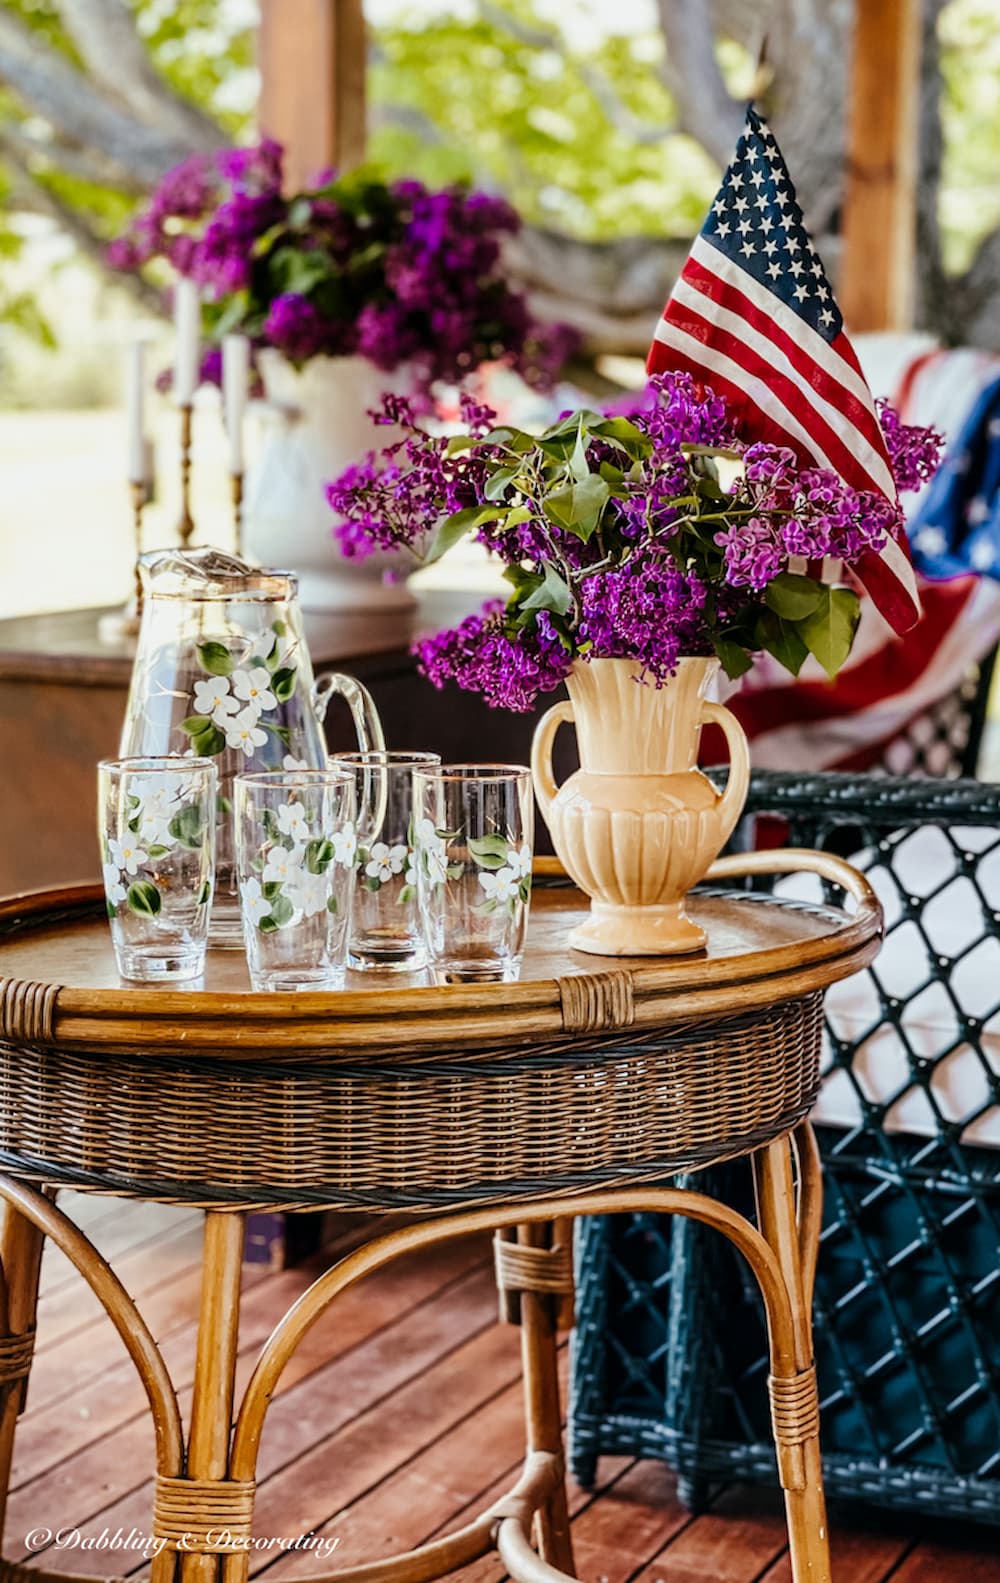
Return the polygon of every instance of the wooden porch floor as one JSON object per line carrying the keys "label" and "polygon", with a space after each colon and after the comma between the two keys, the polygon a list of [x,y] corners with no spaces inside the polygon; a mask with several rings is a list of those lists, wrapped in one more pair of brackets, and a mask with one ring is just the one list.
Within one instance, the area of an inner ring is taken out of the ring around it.
{"label": "wooden porch floor", "polygon": [[[270,1412],[262,1446],[255,1534],[289,1540],[313,1532],[338,1542],[332,1553],[260,1551],[252,1569],[279,1583],[406,1549],[469,1518],[510,1485],[521,1454],[517,1331],[498,1324],[488,1248],[482,1240],[468,1240],[394,1265],[343,1297],[293,1358]],[[7,1557],[73,1573],[139,1576],[146,1568],[140,1544],[150,1521],[152,1440],[141,1389],[110,1325],[63,1256],[51,1246],[45,1253],[37,1351],[26,1414],[19,1427],[5,1544]],[[788,1583],[778,1495],[732,1487],[705,1514],[692,1519],[676,1501],[671,1476],[659,1463],[605,1458],[597,1491],[571,1490],[578,1569],[588,1583]],[[138,1302],[160,1344],[183,1402],[191,1381],[199,1284],[201,1216],[193,1211],[66,1194],[59,1201],[95,1241]],[[1000,1547],[996,1532],[840,1508],[831,1513],[837,1583],[1000,1583]],[[274,1321],[328,1261],[330,1255],[288,1272],[247,1271],[243,1297],[241,1382]],[[503,1569],[491,1560],[465,1569],[466,1583],[499,1583]],[[64,1530],[62,1547],[42,1543],[48,1531]],[[133,1548],[107,1548],[117,1531]]]}

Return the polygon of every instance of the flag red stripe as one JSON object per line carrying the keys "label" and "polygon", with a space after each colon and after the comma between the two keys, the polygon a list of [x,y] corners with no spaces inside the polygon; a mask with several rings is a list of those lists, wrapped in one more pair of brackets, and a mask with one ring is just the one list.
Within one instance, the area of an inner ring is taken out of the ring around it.
{"label": "flag red stripe", "polygon": [[[851,436],[856,430],[865,438],[888,470],[889,462],[884,440],[873,403],[864,404],[843,384],[834,380],[808,351],[808,341],[821,339],[807,324],[802,324],[802,342],[797,341],[779,327],[773,318],[757,305],[749,294],[755,284],[748,275],[748,291],[744,292],[694,259],[690,257],[682,272],[682,278],[713,301],[735,313],[779,348],[799,374],[808,381],[819,397],[830,404],[836,416],[843,419],[843,426],[836,431],[844,444],[850,446]],[[854,487],[886,491],[858,459],[853,458],[855,477],[841,476]],[[847,337],[839,336],[829,345],[839,351],[838,343]],[[824,422],[831,424],[830,414],[823,414]],[[671,316],[669,307],[664,317]]]}
{"label": "flag red stripe", "polygon": [[651,348],[647,365],[648,371],[654,374],[670,370],[688,371],[699,381],[710,385],[713,391],[724,397],[730,412],[740,423],[745,413],[748,425],[752,425],[755,437],[775,445],[788,447],[799,454],[801,442],[756,406],[753,397],[718,369],[708,366],[702,357],[696,358],[677,348],[656,340]]}
{"label": "flag red stripe", "polygon": [[[856,456],[797,385],[773,363],[713,319],[711,306],[707,297],[705,317],[700,316],[693,307],[672,297],[664,317],[666,323],[674,325],[703,344],[712,347],[767,384],[775,397],[806,431],[816,448],[803,457],[804,447],[801,440],[792,442],[792,447],[800,458],[832,469],[851,486],[870,489],[874,486],[867,472],[859,466]],[[752,431],[756,420],[752,415],[746,427]]]}

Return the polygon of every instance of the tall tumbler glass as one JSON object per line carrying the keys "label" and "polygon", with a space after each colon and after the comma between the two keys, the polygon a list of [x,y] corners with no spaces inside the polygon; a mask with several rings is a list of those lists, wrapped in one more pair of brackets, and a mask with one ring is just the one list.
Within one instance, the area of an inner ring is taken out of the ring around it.
{"label": "tall tumbler glass", "polygon": [[414,772],[415,873],[419,905],[432,969],[437,983],[506,981],[518,978],[526,931],[530,898],[534,809],[530,773],[526,767],[500,764],[464,764],[420,768]]}
{"label": "tall tumbler glass", "polygon": [[354,775],[346,769],[330,768],[323,770],[290,770],[237,775],[234,784],[234,813],[238,883],[249,972],[254,990],[288,991],[343,988],[353,892],[356,842]]}
{"label": "tall tumbler glass", "polygon": [[358,814],[358,848],[349,965],[360,970],[416,971],[426,964],[426,951],[416,892],[413,823],[413,771],[440,765],[440,755],[427,752],[394,751],[390,752],[347,752],[334,755],[330,764],[350,769],[355,776]]}
{"label": "tall tumbler glass", "polygon": [[99,763],[99,833],[106,900],[118,970],[124,978],[146,982],[194,978],[203,972],[214,883],[217,779],[216,765],[209,759],[168,756],[106,760]]}

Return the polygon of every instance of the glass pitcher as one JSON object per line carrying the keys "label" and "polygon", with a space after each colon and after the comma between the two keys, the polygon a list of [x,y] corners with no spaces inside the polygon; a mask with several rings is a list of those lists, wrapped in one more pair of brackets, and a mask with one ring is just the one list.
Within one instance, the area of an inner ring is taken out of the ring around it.
{"label": "glass pitcher", "polygon": [[331,695],[340,694],[350,708],[361,751],[384,750],[384,734],[374,702],[364,685],[344,674],[326,674],[315,681],[302,628],[294,574],[255,567],[236,557],[208,547],[191,551],[163,550],[140,556],[143,610],[120,750],[123,756],[176,754],[215,758],[219,774],[216,886],[209,939],[216,946],[242,946],[231,813],[233,777],[240,771],[325,767],[328,752],[322,724]]}

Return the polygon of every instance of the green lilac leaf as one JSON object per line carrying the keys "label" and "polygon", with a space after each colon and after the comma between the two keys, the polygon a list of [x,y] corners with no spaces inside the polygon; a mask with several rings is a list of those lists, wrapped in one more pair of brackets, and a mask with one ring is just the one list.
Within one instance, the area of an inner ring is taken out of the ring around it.
{"label": "green lilac leaf", "polygon": [[336,897],[332,895],[327,899],[326,908],[329,913],[334,914],[338,913],[339,909],[339,905]]}
{"label": "green lilac leaf", "polygon": [[450,438],[445,449],[445,455],[449,457],[462,453],[472,448],[476,443],[475,437],[469,434],[457,434]]}
{"label": "green lilac leaf", "polygon": [[508,467],[502,467],[495,470],[485,484],[483,492],[487,500],[498,502],[502,501],[509,488],[521,470],[520,465]]}
{"label": "green lilac leaf", "polygon": [[147,854],[150,858],[157,859],[166,855],[169,851],[168,847],[159,843],[154,843],[148,847]]}
{"label": "green lilac leaf", "polygon": [[740,644],[716,634],[713,639],[715,651],[729,679],[734,680],[746,673],[752,666],[752,658]]}
{"label": "green lilac leaf", "polygon": [[755,646],[767,651],[794,676],[798,675],[809,651],[794,624],[783,621],[771,611],[764,611],[761,616],[755,636]]}
{"label": "green lilac leaf", "polygon": [[570,609],[572,604],[572,594],[568,585],[554,567],[547,565],[544,578],[531,594],[520,602],[521,611],[549,610],[564,616]]}
{"label": "green lilac leaf", "polygon": [[234,660],[227,647],[222,643],[209,640],[197,646],[197,654],[202,668],[210,675],[225,677],[231,675],[234,668]]}
{"label": "green lilac leaf", "polygon": [[203,885],[198,900],[198,906],[206,905],[211,899],[211,883],[206,880]]}
{"label": "green lilac leaf", "polygon": [[798,632],[808,649],[823,667],[829,677],[833,678],[845,662],[852,646],[860,615],[860,603],[856,594],[845,588],[827,588],[821,605],[813,614],[798,623]]}
{"label": "green lilac leaf", "polygon": [[408,904],[414,900],[416,893],[415,887],[412,885],[405,884],[401,888],[397,900],[400,905]]}
{"label": "green lilac leaf", "polygon": [[629,420],[623,416],[619,416],[591,425],[591,434],[609,439],[618,444],[632,460],[641,460],[650,454],[652,447],[650,440]]}
{"label": "green lilac leaf", "polygon": [[126,898],[128,905],[132,911],[139,915],[148,916],[155,916],[160,912],[162,903],[160,894],[155,885],[147,881],[137,881],[129,887]]}
{"label": "green lilac leaf", "polygon": [[784,571],[776,577],[767,586],[764,597],[768,607],[784,620],[800,622],[815,613],[824,601],[825,591],[824,586],[812,578]]}
{"label": "green lilac leaf", "polygon": [[284,636],[288,630],[286,622],[280,618],[276,618],[271,624],[271,630],[279,637]]}
{"label": "green lilac leaf", "polygon": [[116,906],[108,900],[106,903],[106,908],[109,919],[114,919],[116,916]]}
{"label": "green lilac leaf", "polygon": [[472,506],[463,508],[447,517],[440,525],[424,558],[424,564],[432,564],[438,560],[475,528],[504,515],[503,507],[496,506]]}
{"label": "green lilac leaf", "polygon": [[549,494],[544,503],[545,514],[556,524],[585,542],[589,541],[598,526],[603,509],[611,494],[608,482],[597,474],[588,474],[586,479]]}
{"label": "green lilac leaf", "polygon": [[270,915],[279,927],[290,921],[294,914],[294,906],[285,894],[278,894],[272,902]]}
{"label": "green lilac leaf", "polygon": [[280,881],[263,882],[262,893],[265,899],[270,902],[281,893],[282,886]]}
{"label": "green lilac leaf", "polygon": [[258,921],[258,927],[262,933],[269,933],[276,932],[279,926],[274,917],[269,914],[261,917]]}
{"label": "green lilac leaf", "polygon": [[453,880],[462,878],[464,874],[464,864],[457,862],[447,865],[446,872],[447,878]]}

